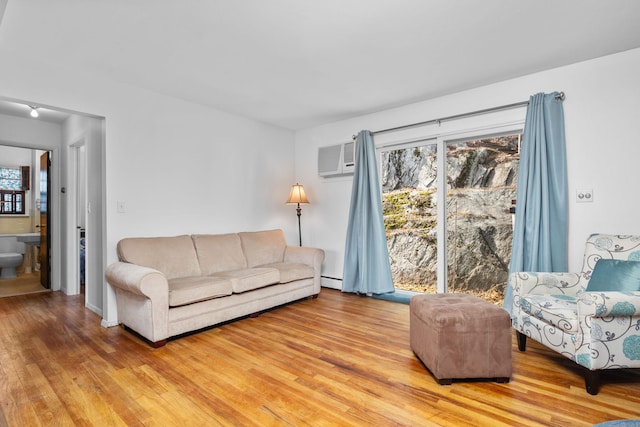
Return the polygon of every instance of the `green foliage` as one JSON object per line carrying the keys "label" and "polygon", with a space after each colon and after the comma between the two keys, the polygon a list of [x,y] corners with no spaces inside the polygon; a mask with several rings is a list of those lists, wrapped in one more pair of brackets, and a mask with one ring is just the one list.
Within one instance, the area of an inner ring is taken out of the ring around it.
{"label": "green foliage", "polygon": [[435,216],[436,214],[435,209],[432,203],[432,196],[436,190],[429,190],[403,189],[383,194],[382,200],[385,228],[387,232],[409,228],[426,236],[430,230],[434,228],[436,224]]}

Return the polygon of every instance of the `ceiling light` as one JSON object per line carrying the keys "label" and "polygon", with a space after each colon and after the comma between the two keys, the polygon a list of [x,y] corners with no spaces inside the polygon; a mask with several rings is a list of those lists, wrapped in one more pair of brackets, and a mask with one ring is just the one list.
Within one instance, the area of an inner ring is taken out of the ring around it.
{"label": "ceiling light", "polygon": [[30,113],[31,117],[37,118],[39,115],[38,110],[37,112],[37,107],[31,106],[29,106],[31,109]]}

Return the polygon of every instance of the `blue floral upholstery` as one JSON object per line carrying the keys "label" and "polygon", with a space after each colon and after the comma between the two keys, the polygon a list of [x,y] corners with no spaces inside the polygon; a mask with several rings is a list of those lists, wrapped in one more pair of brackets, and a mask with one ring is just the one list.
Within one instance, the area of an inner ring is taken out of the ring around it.
{"label": "blue floral upholstery", "polygon": [[512,323],[518,334],[520,351],[524,349],[527,336],[567,357],[588,370],[585,375],[588,393],[594,394],[598,393],[599,369],[640,368],[640,291],[629,292],[605,291],[589,292],[585,291],[596,263],[600,259],[610,259],[640,261],[640,236],[627,236],[594,234],[587,239],[582,270],[580,273],[551,273],[515,272],[508,277],[514,292]]}
{"label": "blue floral upholstery", "polygon": [[522,305],[521,307],[523,311],[540,319],[544,320],[548,323],[566,332],[575,333],[578,331],[577,304],[577,298],[565,295],[553,295],[529,295],[522,297],[521,301]]}

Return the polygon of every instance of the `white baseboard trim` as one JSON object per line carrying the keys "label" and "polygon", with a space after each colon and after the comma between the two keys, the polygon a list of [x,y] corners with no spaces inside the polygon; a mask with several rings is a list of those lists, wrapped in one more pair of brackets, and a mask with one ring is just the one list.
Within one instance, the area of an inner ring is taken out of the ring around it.
{"label": "white baseboard trim", "polygon": [[340,290],[342,289],[342,279],[335,278],[331,277],[321,276],[321,286],[323,287]]}
{"label": "white baseboard trim", "polygon": [[85,307],[93,312],[97,314],[98,314],[101,318],[103,313],[101,308],[91,304],[85,302]]}
{"label": "white baseboard trim", "polygon": [[115,322],[108,322],[104,319],[102,319],[101,324],[102,327],[104,328],[108,328],[118,326],[119,323],[117,321]]}

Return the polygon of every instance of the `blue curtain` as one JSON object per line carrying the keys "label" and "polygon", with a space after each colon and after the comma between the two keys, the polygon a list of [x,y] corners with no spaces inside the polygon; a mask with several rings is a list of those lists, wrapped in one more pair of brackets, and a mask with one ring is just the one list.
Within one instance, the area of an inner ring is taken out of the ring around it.
{"label": "blue curtain", "polygon": [[[550,94],[539,93],[530,98],[527,112],[521,149],[516,196],[516,212],[509,272],[561,272],[567,270],[567,209],[568,199],[564,118],[562,99],[556,91]],[[507,283],[503,307],[511,313],[513,298],[513,288]]]}
{"label": "blue curtain", "polygon": [[345,248],[345,252],[342,291],[367,294],[377,294],[395,291],[391,274],[387,244],[382,212],[381,193],[373,137],[370,131],[362,131],[358,135],[356,141],[355,167]]}

